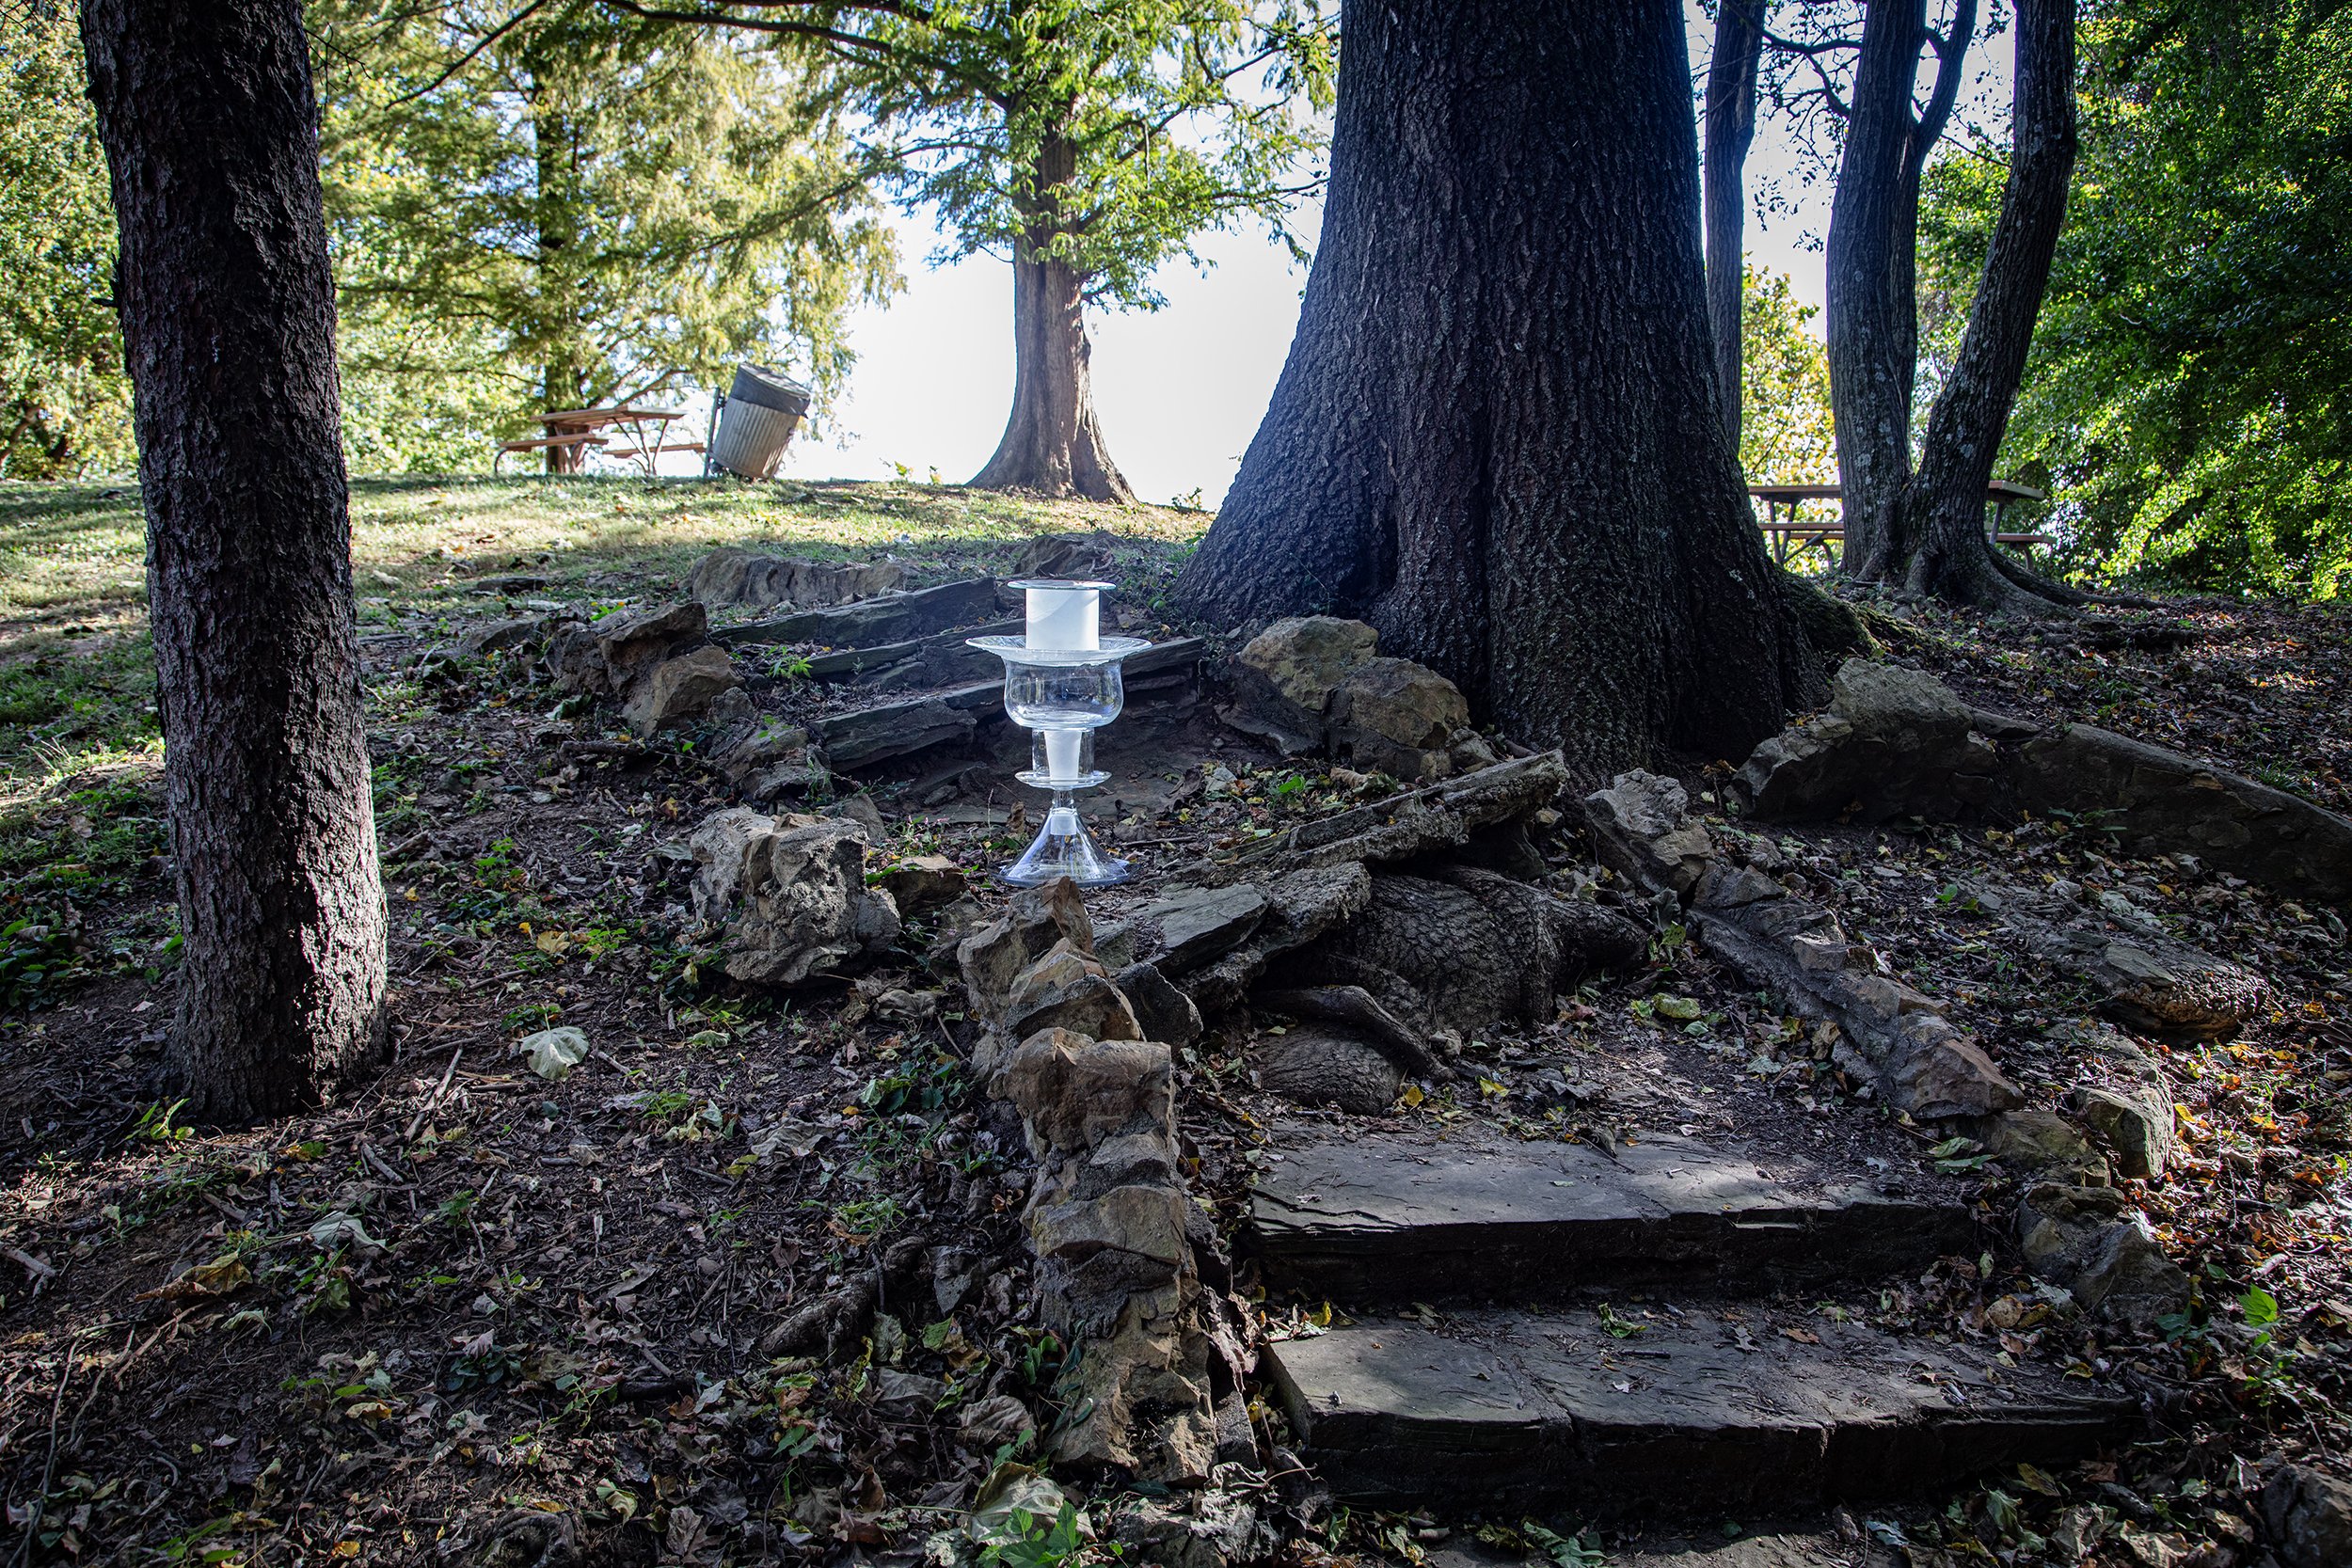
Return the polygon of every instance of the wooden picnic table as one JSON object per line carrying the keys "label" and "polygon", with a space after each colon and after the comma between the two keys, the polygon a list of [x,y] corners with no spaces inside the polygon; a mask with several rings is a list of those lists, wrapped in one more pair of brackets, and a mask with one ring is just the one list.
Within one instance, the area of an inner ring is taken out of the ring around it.
{"label": "wooden picnic table", "polygon": [[[1773,538],[1776,561],[1785,564],[1789,555],[1818,546],[1825,548],[1843,538],[1842,521],[1804,522],[1797,515],[1804,500],[1843,499],[1840,484],[1800,483],[1766,483],[1747,486],[1750,497],[1766,501],[1768,512],[1761,530]],[[2017,482],[1994,479],[1988,483],[1986,500],[1994,509],[1994,517],[1988,525],[1987,534],[1995,544],[2025,548],[2054,544],[2054,537],[2039,532],[2005,532],[2001,527],[2008,505],[2017,501],[2047,499],[2046,493]]]}
{"label": "wooden picnic table", "polygon": [[650,477],[662,451],[703,451],[701,443],[665,443],[669,424],[684,417],[680,410],[626,405],[548,411],[536,416],[547,434],[543,437],[501,443],[498,452],[543,451],[548,454],[548,472],[578,473],[588,450],[608,446],[611,438],[595,433],[622,426],[632,445],[612,450],[605,455],[639,462]]}

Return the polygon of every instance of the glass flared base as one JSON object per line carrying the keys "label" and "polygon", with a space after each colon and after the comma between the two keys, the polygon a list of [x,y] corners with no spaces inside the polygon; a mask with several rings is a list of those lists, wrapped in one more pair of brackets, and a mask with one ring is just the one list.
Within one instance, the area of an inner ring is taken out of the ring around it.
{"label": "glass flared base", "polygon": [[1131,874],[1128,861],[1105,855],[1091,836],[1066,794],[1057,794],[1038,837],[1020,859],[1001,873],[1002,880],[1017,886],[1037,886],[1066,877],[1081,887],[1115,885],[1126,881]]}

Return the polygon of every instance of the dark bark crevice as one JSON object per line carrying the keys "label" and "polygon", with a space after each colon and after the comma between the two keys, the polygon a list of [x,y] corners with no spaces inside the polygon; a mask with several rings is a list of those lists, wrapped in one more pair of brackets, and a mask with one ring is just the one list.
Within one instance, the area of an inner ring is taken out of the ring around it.
{"label": "dark bark crevice", "polygon": [[121,231],[117,293],[132,384],[149,543],[149,594],[166,750],[165,776],[183,942],[179,1006],[166,1068],[195,1115],[226,1122],[313,1106],[373,1064],[383,1037],[386,931],[362,718],[336,363],[334,290],[326,241],[309,55],[297,0],[185,6],[167,0],[87,0],[82,23],[92,95]]}
{"label": "dark bark crevice", "polygon": [[1480,717],[1534,744],[1563,746],[1586,776],[1654,760],[1664,751],[1736,758],[1770,731],[1812,673],[1807,644],[1749,511],[1718,405],[1701,268],[1696,154],[1679,15],[1666,0],[1563,10],[1469,0],[1397,8],[1350,4],[1323,234],[1288,362],[1220,515],[1178,584],[1190,611],[1229,625],[1256,616],[1326,611],[1359,616],[1380,629],[1384,650],[1429,663],[1461,684]]}

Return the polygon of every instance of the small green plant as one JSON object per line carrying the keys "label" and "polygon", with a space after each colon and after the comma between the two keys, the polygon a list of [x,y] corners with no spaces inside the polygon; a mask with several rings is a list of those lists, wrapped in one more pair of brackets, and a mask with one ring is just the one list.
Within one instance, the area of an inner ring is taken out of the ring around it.
{"label": "small green plant", "polygon": [[1563,1535],[1531,1519],[1523,1522],[1521,1531],[1528,1541],[1545,1553],[1558,1568],[1599,1568],[1605,1560],[1596,1538],[1588,1532],[1581,1535]]}
{"label": "small green plant", "polygon": [[[1024,1509],[1013,1509],[1007,1520],[1014,1537],[1010,1540],[993,1543],[984,1548],[979,1561],[991,1568],[1062,1568],[1081,1562],[1089,1549],[1074,1505],[1065,1500],[1051,1520]],[[1115,1560],[1122,1555],[1120,1547],[1113,1544],[1104,1548],[1104,1555]]]}
{"label": "small green plant", "polygon": [[521,1379],[526,1358],[517,1348],[500,1345],[486,1333],[467,1343],[462,1353],[453,1360],[444,1377],[444,1387],[453,1394],[472,1387],[491,1387]]}
{"label": "small green plant", "polygon": [[186,1125],[174,1125],[174,1119],[186,1103],[184,1097],[166,1107],[159,1102],[143,1108],[130,1133],[131,1138],[137,1141],[171,1143],[194,1136],[194,1127]]}

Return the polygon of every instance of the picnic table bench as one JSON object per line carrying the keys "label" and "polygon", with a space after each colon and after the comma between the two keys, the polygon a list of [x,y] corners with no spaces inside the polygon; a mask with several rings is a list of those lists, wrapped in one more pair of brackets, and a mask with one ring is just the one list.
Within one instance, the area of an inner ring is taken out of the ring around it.
{"label": "picnic table bench", "polygon": [[[1804,500],[1842,499],[1842,487],[1836,484],[1767,483],[1747,486],[1749,495],[1767,503],[1767,517],[1760,528],[1772,540],[1776,562],[1785,564],[1790,556],[1818,546],[1826,551],[1831,544],[1843,540],[1842,520],[1803,521],[1797,515]],[[2055,544],[2055,537],[2044,533],[2004,531],[2001,525],[2008,506],[2016,501],[2047,499],[2046,492],[2015,482],[1996,479],[1988,483],[1986,499],[1994,514],[1987,528],[1988,537],[1997,545],[2026,549]]]}
{"label": "picnic table bench", "polygon": [[548,411],[536,417],[548,434],[540,437],[501,442],[493,470],[507,452],[539,451],[548,452],[549,472],[578,473],[588,450],[609,446],[611,437],[596,432],[626,426],[626,436],[633,445],[614,449],[605,455],[640,462],[650,477],[662,451],[703,451],[702,443],[665,443],[668,425],[684,416],[678,410],[621,405],[606,407]]}

